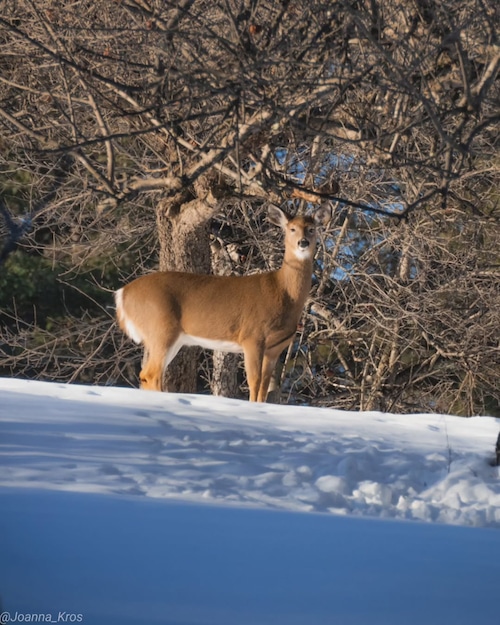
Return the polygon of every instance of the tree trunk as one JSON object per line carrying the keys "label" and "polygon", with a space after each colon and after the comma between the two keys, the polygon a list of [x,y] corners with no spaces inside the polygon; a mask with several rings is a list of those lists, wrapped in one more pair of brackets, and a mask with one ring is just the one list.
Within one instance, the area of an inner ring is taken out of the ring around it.
{"label": "tree trunk", "polygon": [[[238,380],[238,370],[242,358],[240,354],[229,353],[215,350],[213,353],[213,359],[212,374],[210,380],[210,385],[211,393],[216,396],[229,397],[235,398],[239,396],[240,392]],[[217,242],[211,244],[211,268],[213,273],[217,275],[231,275],[234,271],[234,266],[223,241]]]}
{"label": "tree trunk", "polygon": [[219,351],[213,351],[213,366],[211,382],[210,386],[212,394],[217,396],[237,398],[239,394],[238,370],[241,360],[241,354],[228,353]]}
{"label": "tree trunk", "polygon": [[[160,203],[157,209],[157,217],[159,248],[159,271],[185,271],[191,273],[210,273],[210,254],[208,222],[217,205],[217,201],[211,191],[204,185],[205,181],[201,181],[194,187],[198,197],[193,200],[185,191]],[[171,392],[196,393],[198,386],[198,373],[201,348],[184,347],[169,366],[164,375],[163,388]]]}

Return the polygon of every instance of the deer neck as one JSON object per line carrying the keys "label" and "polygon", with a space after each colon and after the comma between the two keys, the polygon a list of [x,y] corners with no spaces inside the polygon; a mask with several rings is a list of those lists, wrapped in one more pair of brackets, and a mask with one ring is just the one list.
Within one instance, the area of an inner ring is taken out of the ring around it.
{"label": "deer neck", "polygon": [[302,306],[308,295],[311,287],[313,264],[312,255],[310,257],[299,259],[292,253],[286,253],[282,267],[277,271],[280,284],[291,300],[298,303]]}

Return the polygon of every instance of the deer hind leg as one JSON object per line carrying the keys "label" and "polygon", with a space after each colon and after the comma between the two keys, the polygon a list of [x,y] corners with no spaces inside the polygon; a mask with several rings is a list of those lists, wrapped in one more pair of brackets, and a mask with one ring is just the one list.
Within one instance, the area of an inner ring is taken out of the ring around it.
{"label": "deer hind leg", "polygon": [[178,336],[173,335],[157,342],[153,346],[149,345],[145,345],[141,372],[140,373],[140,387],[144,390],[163,391],[163,382],[164,372],[167,367],[181,348],[182,344]]}
{"label": "deer hind leg", "polygon": [[164,354],[159,350],[150,350],[146,349],[144,355],[142,368],[139,375],[140,381],[140,388],[144,390],[161,391],[162,389],[163,370]]}

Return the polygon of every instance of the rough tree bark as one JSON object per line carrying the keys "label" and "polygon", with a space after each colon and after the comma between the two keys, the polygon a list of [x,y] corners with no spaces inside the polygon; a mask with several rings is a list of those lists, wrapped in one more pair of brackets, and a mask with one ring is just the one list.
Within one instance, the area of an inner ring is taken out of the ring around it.
{"label": "rough tree bark", "polygon": [[[237,397],[240,393],[238,379],[238,370],[243,357],[239,354],[229,353],[215,350],[212,355],[212,364],[210,382],[210,389],[213,395],[225,397]],[[229,275],[234,273],[234,267],[230,258],[224,245],[218,245],[211,241],[211,265],[212,273],[222,275]]]}

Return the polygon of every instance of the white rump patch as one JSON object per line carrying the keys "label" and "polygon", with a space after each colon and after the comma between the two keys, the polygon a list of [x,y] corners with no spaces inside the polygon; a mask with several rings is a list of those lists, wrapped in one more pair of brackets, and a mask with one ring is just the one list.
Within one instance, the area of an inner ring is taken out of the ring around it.
{"label": "white rump patch", "polygon": [[116,304],[117,316],[122,326],[122,328],[128,337],[138,344],[142,344],[143,340],[142,336],[136,327],[133,323],[127,316],[124,309],[123,302],[123,288],[115,292],[115,300]]}

